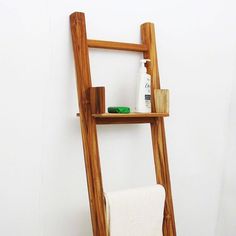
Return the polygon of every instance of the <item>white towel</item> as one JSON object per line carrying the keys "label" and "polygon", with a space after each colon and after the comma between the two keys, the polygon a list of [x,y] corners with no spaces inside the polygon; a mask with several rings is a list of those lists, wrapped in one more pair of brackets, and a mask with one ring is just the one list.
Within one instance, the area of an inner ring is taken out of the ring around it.
{"label": "white towel", "polygon": [[110,192],[105,194],[106,202],[106,213],[109,236],[162,236],[162,230],[164,207],[165,195],[165,191],[162,185],[156,185],[154,186],[134,189],[114,192]]}

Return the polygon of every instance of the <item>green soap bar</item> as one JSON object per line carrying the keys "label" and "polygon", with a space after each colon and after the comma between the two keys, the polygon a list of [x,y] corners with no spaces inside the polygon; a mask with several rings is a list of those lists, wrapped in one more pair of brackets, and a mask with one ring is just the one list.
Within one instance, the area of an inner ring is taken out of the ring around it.
{"label": "green soap bar", "polygon": [[108,107],[108,112],[111,113],[130,113],[130,108],[128,107]]}

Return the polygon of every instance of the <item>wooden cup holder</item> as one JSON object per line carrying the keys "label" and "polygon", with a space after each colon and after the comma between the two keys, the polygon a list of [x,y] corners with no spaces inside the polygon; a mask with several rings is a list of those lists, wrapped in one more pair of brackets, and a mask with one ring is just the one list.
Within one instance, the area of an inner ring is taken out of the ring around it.
{"label": "wooden cup holder", "polygon": [[167,89],[154,89],[154,96],[156,112],[159,113],[165,113],[169,114],[169,90]]}
{"label": "wooden cup holder", "polygon": [[105,87],[90,87],[89,90],[89,97],[91,112],[93,114],[100,114],[105,113]]}

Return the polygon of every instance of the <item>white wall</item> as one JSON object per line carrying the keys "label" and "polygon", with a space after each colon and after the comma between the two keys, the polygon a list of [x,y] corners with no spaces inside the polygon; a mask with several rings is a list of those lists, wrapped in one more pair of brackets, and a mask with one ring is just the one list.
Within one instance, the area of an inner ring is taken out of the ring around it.
{"label": "white wall", "polygon": [[[236,228],[235,220],[236,208],[235,202],[236,190],[235,170],[236,164],[235,156],[236,148],[235,138],[236,130],[236,122],[235,124],[236,116],[236,111],[235,107],[236,103],[236,85],[235,80],[232,83],[231,95],[230,98],[229,116],[227,124],[227,134],[226,138],[227,142],[225,152],[223,170],[223,174],[221,190],[221,195],[219,209],[217,229],[218,235],[230,236],[235,234]],[[234,59],[234,64],[236,64],[236,56]],[[233,72],[235,75],[235,68]]]}
{"label": "white wall", "polygon": [[[0,118],[0,138],[1,142],[0,155],[0,235],[9,236],[87,236],[92,235],[89,212],[86,182],[79,122],[75,116],[77,109],[74,66],[69,25],[69,14],[75,11],[86,12],[88,36],[92,38],[133,42],[140,42],[139,25],[145,21],[155,22],[158,45],[159,62],[162,87],[171,89],[171,117],[166,120],[166,125],[175,212],[178,236],[213,236],[221,231],[221,235],[225,235],[227,225],[219,223],[219,214],[224,214],[225,199],[220,197],[224,155],[227,142],[227,128],[230,85],[235,76],[235,7],[233,0],[184,0],[156,1],[152,0],[140,1],[83,1],[47,0],[35,1],[30,0],[14,1],[0,0]],[[154,184],[154,173],[149,128],[145,125],[117,125],[98,128],[101,148],[102,168],[106,191]],[[92,73],[94,85],[106,85],[107,105],[128,105],[134,108],[136,75],[141,54],[98,50],[90,50]],[[217,221],[221,226],[218,232]]]}

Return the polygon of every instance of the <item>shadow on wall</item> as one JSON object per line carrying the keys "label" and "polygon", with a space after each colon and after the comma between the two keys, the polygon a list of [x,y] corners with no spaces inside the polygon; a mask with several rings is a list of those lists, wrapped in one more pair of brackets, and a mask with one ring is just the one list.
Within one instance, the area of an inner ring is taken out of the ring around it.
{"label": "shadow on wall", "polygon": [[[216,236],[230,236],[235,235],[236,229],[235,219],[236,207],[235,201],[236,191],[236,180],[235,175],[236,161],[235,157],[236,149],[236,82],[234,79],[232,83],[232,88],[230,97],[229,114],[228,124],[226,128],[227,130],[226,136],[228,140],[226,140],[226,149],[225,151],[226,155],[224,159],[223,157],[224,165],[223,176],[222,180],[221,195],[220,204],[218,218],[218,223],[216,229]],[[232,73],[236,74],[236,70]]]}

